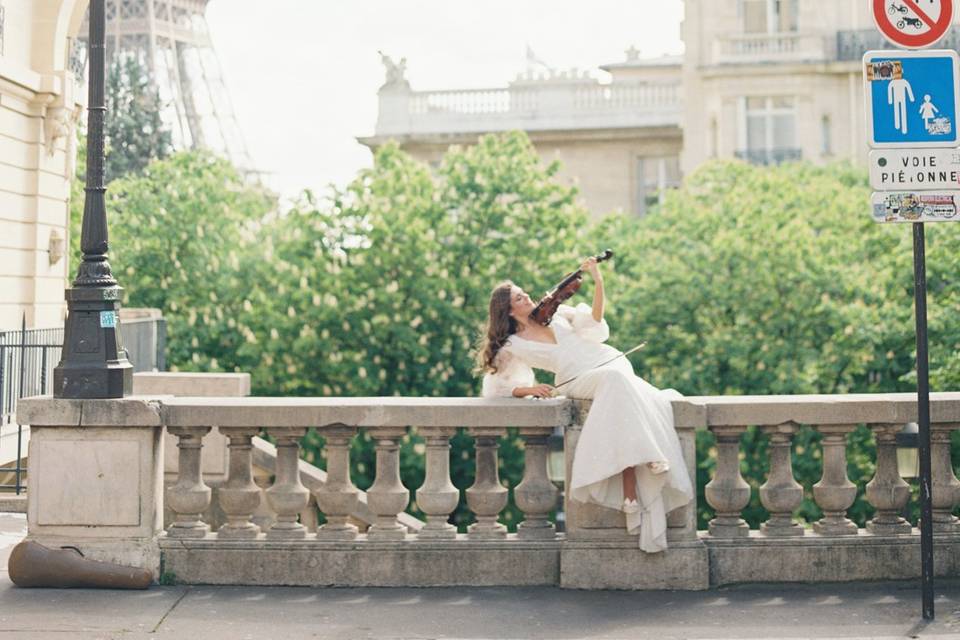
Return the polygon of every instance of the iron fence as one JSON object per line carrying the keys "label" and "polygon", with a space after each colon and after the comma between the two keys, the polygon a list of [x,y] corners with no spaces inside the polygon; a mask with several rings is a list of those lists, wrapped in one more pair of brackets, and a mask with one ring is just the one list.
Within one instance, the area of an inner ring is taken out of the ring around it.
{"label": "iron fence", "polygon": [[[0,437],[5,426],[14,424],[17,402],[19,398],[35,395],[43,395],[48,392],[54,369],[58,361],[62,347],[64,331],[63,327],[47,329],[26,329],[25,317],[21,330],[0,331]],[[23,450],[24,440],[23,425],[16,424],[16,455],[14,466],[0,467],[0,474],[14,473],[14,483],[0,484],[0,490],[13,489],[18,495],[23,489]]]}

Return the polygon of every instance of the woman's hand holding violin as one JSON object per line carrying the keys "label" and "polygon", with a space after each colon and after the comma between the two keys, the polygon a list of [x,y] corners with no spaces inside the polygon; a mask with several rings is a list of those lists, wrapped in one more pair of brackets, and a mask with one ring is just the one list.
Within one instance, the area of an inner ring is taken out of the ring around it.
{"label": "woman's hand holding violin", "polygon": [[596,257],[589,257],[583,261],[580,267],[580,270],[589,273],[596,282],[602,278],[599,269],[599,264]]}

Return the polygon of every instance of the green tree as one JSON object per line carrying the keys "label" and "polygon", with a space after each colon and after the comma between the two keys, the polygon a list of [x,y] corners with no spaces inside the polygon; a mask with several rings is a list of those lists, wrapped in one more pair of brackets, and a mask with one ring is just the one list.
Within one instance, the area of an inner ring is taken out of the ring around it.
{"label": "green tree", "polygon": [[106,81],[107,116],[104,125],[106,149],[105,176],[107,181],[113,181],[131,173],[140,173],[152,160],[165,158],[172,153],[172,135],[161,119],[162,104],[157,88],[151,83],[148,72],[135,56],[118,56],[110,66]]}
{"label": "green tree", "polygon": [[[910,390],[907,377],[913,366],[911,291],[906,286],[902,227],[874,224],[867,211],[869,190],[863,170],[842,164],[819,168],[806,163],[766,168],[731,162],[708,164],[687,178],[683,188],[669,193],[660,209],[643,219],[616,217],[604,221],[594,232],[619,253],[610,282],[612,323],[622,347],[645,338],[649,344],[635,359],[636,372],[660,387],[675,387],[687,395],[841,393]],[[766,438],[752,428],[742,439],[742,471],[755,492],[745,516],[754,526],[766,517],[756,492],[767,473]],[[800,513],[811,519],[820,516],[809,490],[821,473],[819,435],[806,428],[796,438],[793,470],[808,492]],[[870,432],[863,427],[850,436],[849,476],[862,487],[873,474],[874,444]],[[712,436],[703,432],[698,438],[701,527],[712,514],[701,494],[715,462]],[[850,513],[861,525],[872,509],[860,498]]]}
{"label": "green tree", "polygon": [[110,222],[110,257],[115,276],[126,291],[125,305],[160,308],[168,322],[167,359],[172,368],[218,370],[232,363],[245,336],[237,331],[235,319],[242,309],[243,294],[250,286],[240,265],[247,260],[258,224],[275,208],[275,200],[259,188],[249,186],[230,163],[204,152],[182,152],[151,163],[143,171],[112,182],[106,196]]}

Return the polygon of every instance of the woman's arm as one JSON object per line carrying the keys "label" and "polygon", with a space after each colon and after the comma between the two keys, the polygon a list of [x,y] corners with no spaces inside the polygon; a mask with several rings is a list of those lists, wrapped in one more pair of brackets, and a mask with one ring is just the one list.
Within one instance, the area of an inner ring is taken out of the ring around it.
{"label": "woman's arm", "polygon": [[603,321],[604,307],[605,300],[603,279],[599,269],[599,265],[595,257],[591,257],[584,261],[581,266],[581,270],[585,270],[590,274],[594,281],[595,286],[592,307],[592,313],[593,319],[597,322]]}

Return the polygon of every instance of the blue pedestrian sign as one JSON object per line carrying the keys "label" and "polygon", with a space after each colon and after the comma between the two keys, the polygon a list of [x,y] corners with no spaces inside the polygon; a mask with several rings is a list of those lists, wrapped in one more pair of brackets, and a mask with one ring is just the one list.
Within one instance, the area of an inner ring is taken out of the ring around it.
{"label": "blue pedestrian sign", "polygon": [[958,72],[958,55],[954,50],[893,51],[869,51],[863,57],[868,144],[875,148],[911,147],[918,148],[960,146],[957,123],[957,116],[960,111],[957,88]]}

